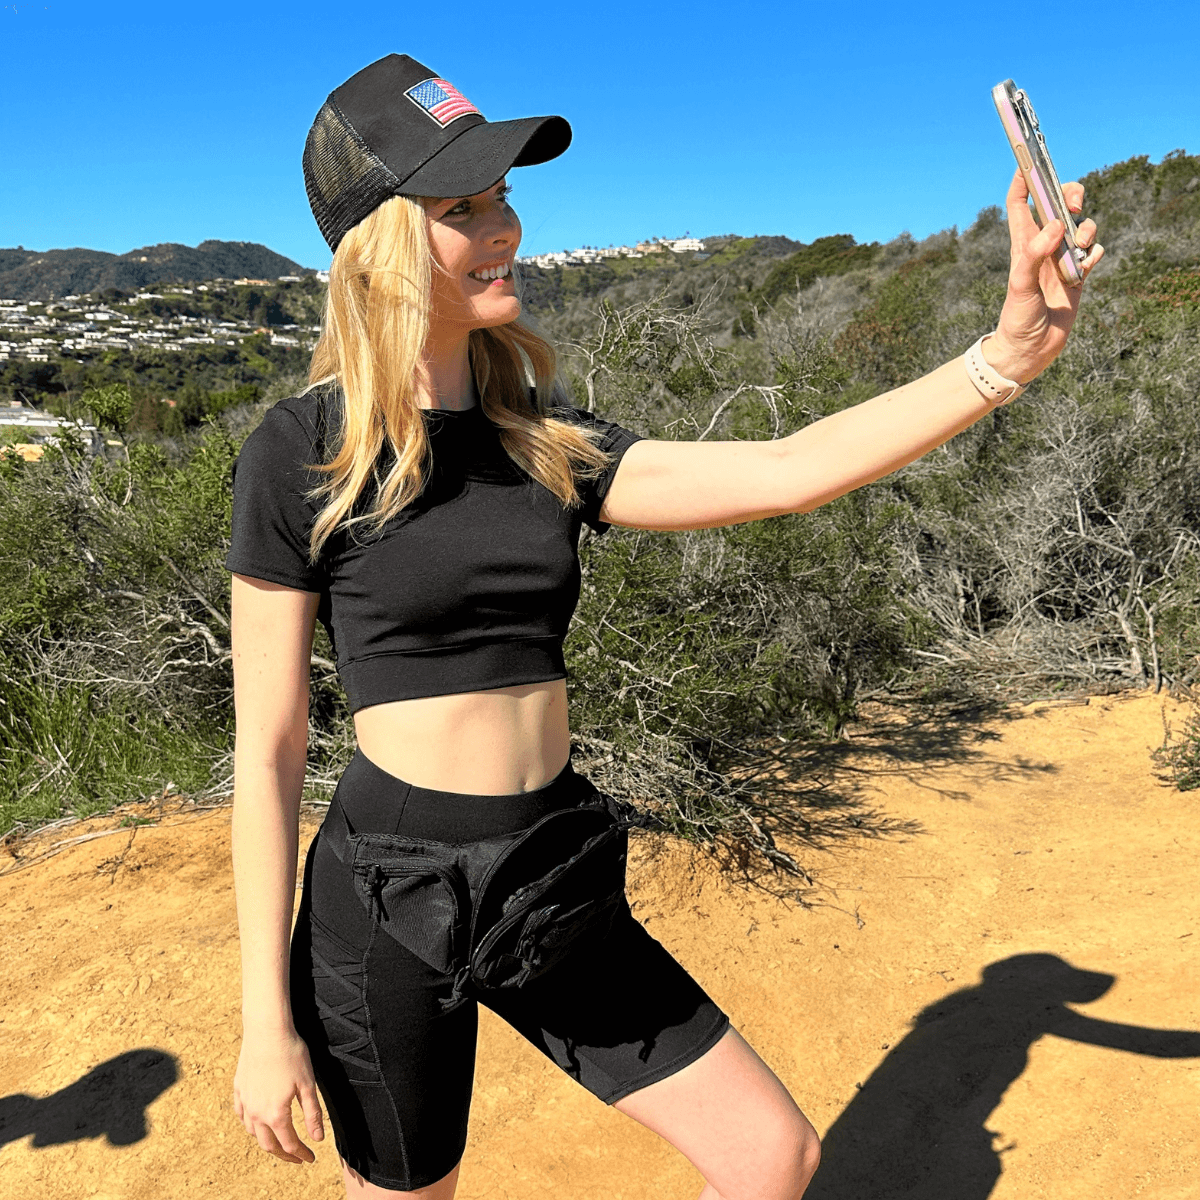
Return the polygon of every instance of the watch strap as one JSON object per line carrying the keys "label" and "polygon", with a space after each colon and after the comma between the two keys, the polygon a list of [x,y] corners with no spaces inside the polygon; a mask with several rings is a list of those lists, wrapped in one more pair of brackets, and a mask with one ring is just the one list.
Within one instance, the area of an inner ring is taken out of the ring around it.
{"label": "watch strap", "polygon": [[988,363],[982,353],[983,343],[994,334],[989,333],[984,335],[965,352],[963,359],[967,374],[973,384],[981,394],[993,404],[999,406],[1006,404],[1017,398],[1026,390],[1026,386],[1006,378]]}

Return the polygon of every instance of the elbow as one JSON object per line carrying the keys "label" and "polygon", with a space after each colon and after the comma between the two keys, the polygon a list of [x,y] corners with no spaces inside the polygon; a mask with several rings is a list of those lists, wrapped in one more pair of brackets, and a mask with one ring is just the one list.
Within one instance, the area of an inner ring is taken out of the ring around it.
{"label": "elbow", "polygon": [[235,736],[234,764],[235,784],[252,777],[261,783],[266,778],[277,780],[282,787],[302,786],[307,760],[308,736],[306,712],[303,722],[297,721],[282,723],[274,727],[261,725],[245,729],[240,723]]}

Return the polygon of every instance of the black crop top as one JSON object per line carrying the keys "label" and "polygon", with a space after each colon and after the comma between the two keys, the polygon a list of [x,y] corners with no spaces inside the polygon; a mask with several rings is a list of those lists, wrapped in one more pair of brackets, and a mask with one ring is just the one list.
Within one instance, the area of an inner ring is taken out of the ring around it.
{"label": "black crop top", "polygon": [[233,572],[320,594],[318,617],[328,632],[352,712],[377,703],[565,678],[562,642],[578,600],[581,580],[577,549],[582,521],[601,534],[610,527],[598,514],[624,451],[642,436],[579,409],[556,408],[554,416],[601,429],[600,447],[613,455],[611,466],[598,479],[577,481],[584,505],[570,510],[508,458],[495,428],[478,404],[466,411],[423,410],[432,446],[433,467],[423,492],[373,536],[367,523],[332,534],[315,566],[308,564],[309,533],[319,507],[302,494],[323,478],[302,465],[327,460],[325,436],[339,393],[319,388],[275,404],[244,442],[234,466],[232,540],[224,565]]}

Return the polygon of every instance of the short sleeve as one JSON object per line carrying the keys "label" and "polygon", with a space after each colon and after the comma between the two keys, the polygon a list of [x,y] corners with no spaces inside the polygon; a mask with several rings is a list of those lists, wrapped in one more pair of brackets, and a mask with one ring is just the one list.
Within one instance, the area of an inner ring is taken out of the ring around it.
{"label": "short sleeve", "polygon": [[595,443],[612,457],[604,471],[594,478],[578,480],[578,485],[583,499],[582,518],[598,534],[603,534],[611,527],[610,523],[600,520],[599,513],[623,457],[628,448],[638,441],[644,440],[644,436],[584,410],[573,408],[555,410],[554,415],[581,425],[586,425],[599,430],[603,436]]}
{"label": "short sleeve", "polygon": [[303,495],[321,479],[304,465],[318,460],[312,439],[297,415],[278,404],[267,412],[260,424],[245,439],[233,467],[233,504],[231,546],[224,562],[227,570],[305,591],[322,592],[329,585],[324,563],[308,564],[309,535],[319,507]]}

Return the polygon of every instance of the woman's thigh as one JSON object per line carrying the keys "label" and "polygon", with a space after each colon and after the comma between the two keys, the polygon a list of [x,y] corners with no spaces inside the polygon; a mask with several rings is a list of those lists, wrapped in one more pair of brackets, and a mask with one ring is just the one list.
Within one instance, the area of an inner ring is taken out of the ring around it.
{"label": "woman's thigh", "polygon": [[729,1019],[671,954],[636,919],[624,904],[603,937],[586,936],[573,946],[570,955],[542,976],[513,991],[499,990],[481,999],[580,1084],[607,1104],[675,1072],[709,1050],[725,1034]]}
{"label": "woman's thigh", "polygon": [[813,1128],[780,1080],[738,1032],[731,1027],[714,1047],[679,1071],[625,1096],[613,1105],[663,1137],[688,1158],[723,1200],[798,1200],[817,1165],[820,1144]]}
{"label": "woman's thigh", "polygon": [[583,941],[561,965],[515,993],[490,995],[484,1001],[593,1094],[657,1132],[688,1157],[724,1200],[797,1200],[814,1168],[819,1145],[814,1131],[782,1083],[728,1022],[728,1018],[673,956],[632,916],[626,905],[606,938]]}

